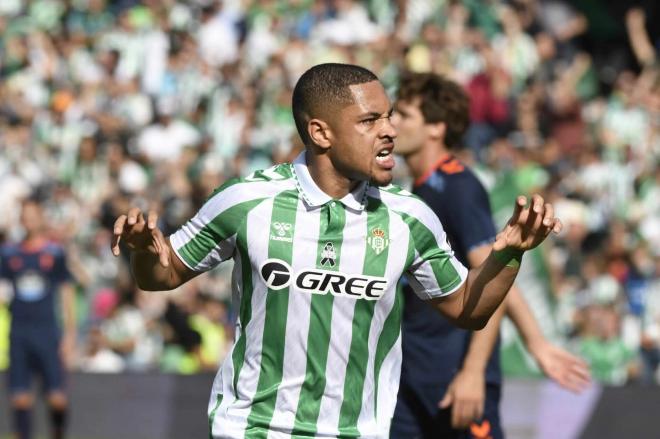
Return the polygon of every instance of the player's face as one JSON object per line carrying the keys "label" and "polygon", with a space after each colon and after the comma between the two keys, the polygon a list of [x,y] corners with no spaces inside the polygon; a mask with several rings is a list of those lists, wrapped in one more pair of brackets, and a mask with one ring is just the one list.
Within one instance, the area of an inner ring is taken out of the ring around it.
{"label": "player's face", "polygon": [[396,153],[405,156],[412,154],[420,150],[426,139],[426,126],[424,117],[419,106],[419,98],[412,101],[407,101],[399,100],[394,104],[395,111],[392,118],[392,122],[399,135],[396,147]]}
{"label": "player's face", "polygon": [[20,218],[22,227],[28,235],[31,235],[40,232],[43,224],[41,208],[37,204],[31,203],[24,204],[22,209]]}
{"label": "player's face", "polygon": [[384,89],[379,81],[373,81],[367,83],[350,86],[354,103],[342,109],[332,123],[333,145],[330,151],[330,157],[337,171],[343,176],[353,180],[368,180],[377,185],[385,185],[390,183],[392,179],[392,170],[395,165],[393,154],[394,140],[398,134],[391,123],[390,118],[393,110]]}

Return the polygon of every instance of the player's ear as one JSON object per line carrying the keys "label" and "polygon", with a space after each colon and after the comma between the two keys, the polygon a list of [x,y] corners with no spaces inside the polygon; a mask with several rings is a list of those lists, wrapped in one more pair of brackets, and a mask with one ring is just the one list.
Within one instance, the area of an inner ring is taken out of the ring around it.
{"label": "player's ear", "polygon": [[324,149],[330,148],[331,143],[331,134],[329,125],[325,122],[319,119],[311,119],[307,124],[308,134],[313,143]]}
{"label": "player's ear", "polygon": [[431,138],[435,140],[443,141],[445,137],[446,131],[446,124],[443,122],[432,123],[428,124],[428,132]]}

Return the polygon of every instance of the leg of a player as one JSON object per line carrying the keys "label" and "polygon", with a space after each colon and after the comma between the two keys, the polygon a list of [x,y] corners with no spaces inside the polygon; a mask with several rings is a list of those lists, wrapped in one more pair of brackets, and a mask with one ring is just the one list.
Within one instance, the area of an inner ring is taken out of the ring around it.
{"label": "leg of a player", "polygon": [[50,415],[52,434],[52,439],[63,439],[65,430],[68,405],[67,397],[63,391],[57,390],[49,393],[48,398],[48,404],[50,411]]}
{"label": "leg of a player", "polygon": [[14,434],[17,439],[31,439],[31,414],[34,401],[33,395],[28,392],[17,392],[12,395],[11,400],[14,422]]}

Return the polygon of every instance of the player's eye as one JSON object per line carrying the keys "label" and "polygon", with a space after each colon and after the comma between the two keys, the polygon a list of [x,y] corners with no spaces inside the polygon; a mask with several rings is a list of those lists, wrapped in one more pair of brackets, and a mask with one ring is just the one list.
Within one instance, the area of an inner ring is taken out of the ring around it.
{"label": "player's eye", "polygon": [[361,121],[361,124],[368,126],[375,124],[377,118],[369,118]]}

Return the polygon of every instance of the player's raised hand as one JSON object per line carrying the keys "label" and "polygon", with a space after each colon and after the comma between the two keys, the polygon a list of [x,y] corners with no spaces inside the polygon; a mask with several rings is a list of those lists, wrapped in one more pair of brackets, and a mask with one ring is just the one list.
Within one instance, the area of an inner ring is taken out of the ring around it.
{"label": "player's raised hand", "polygon": [[131,208],[127,214],[119,216],[115,222],[113,230],[113,237],[111,245],[112,251],[116,257],[120,254],[119,242],[123,240],[127,247],[134,251],[151,253],[158,256],[160,264],[164,267],[168,267],[170,262],[170,256],[169,247],[163,234],[157,226],[158,216],[155,211],[149,211],[146,221],[139,208]]}
{"label": "player's raised hand", "polygon": [[493,249],[497,251],[507,248],[512,248],[524,251],[529,250],[537,246],[552,232],[559,233],[562,227],[562,223],[558,218],[554,217],[554,209],[551,203],[546,203],[540,195],[536,194],[531,199],[529,206],[527,204],[527,198],[523,196],[518,196],[516,202],[513,214],[505,227],[497,236]]}

